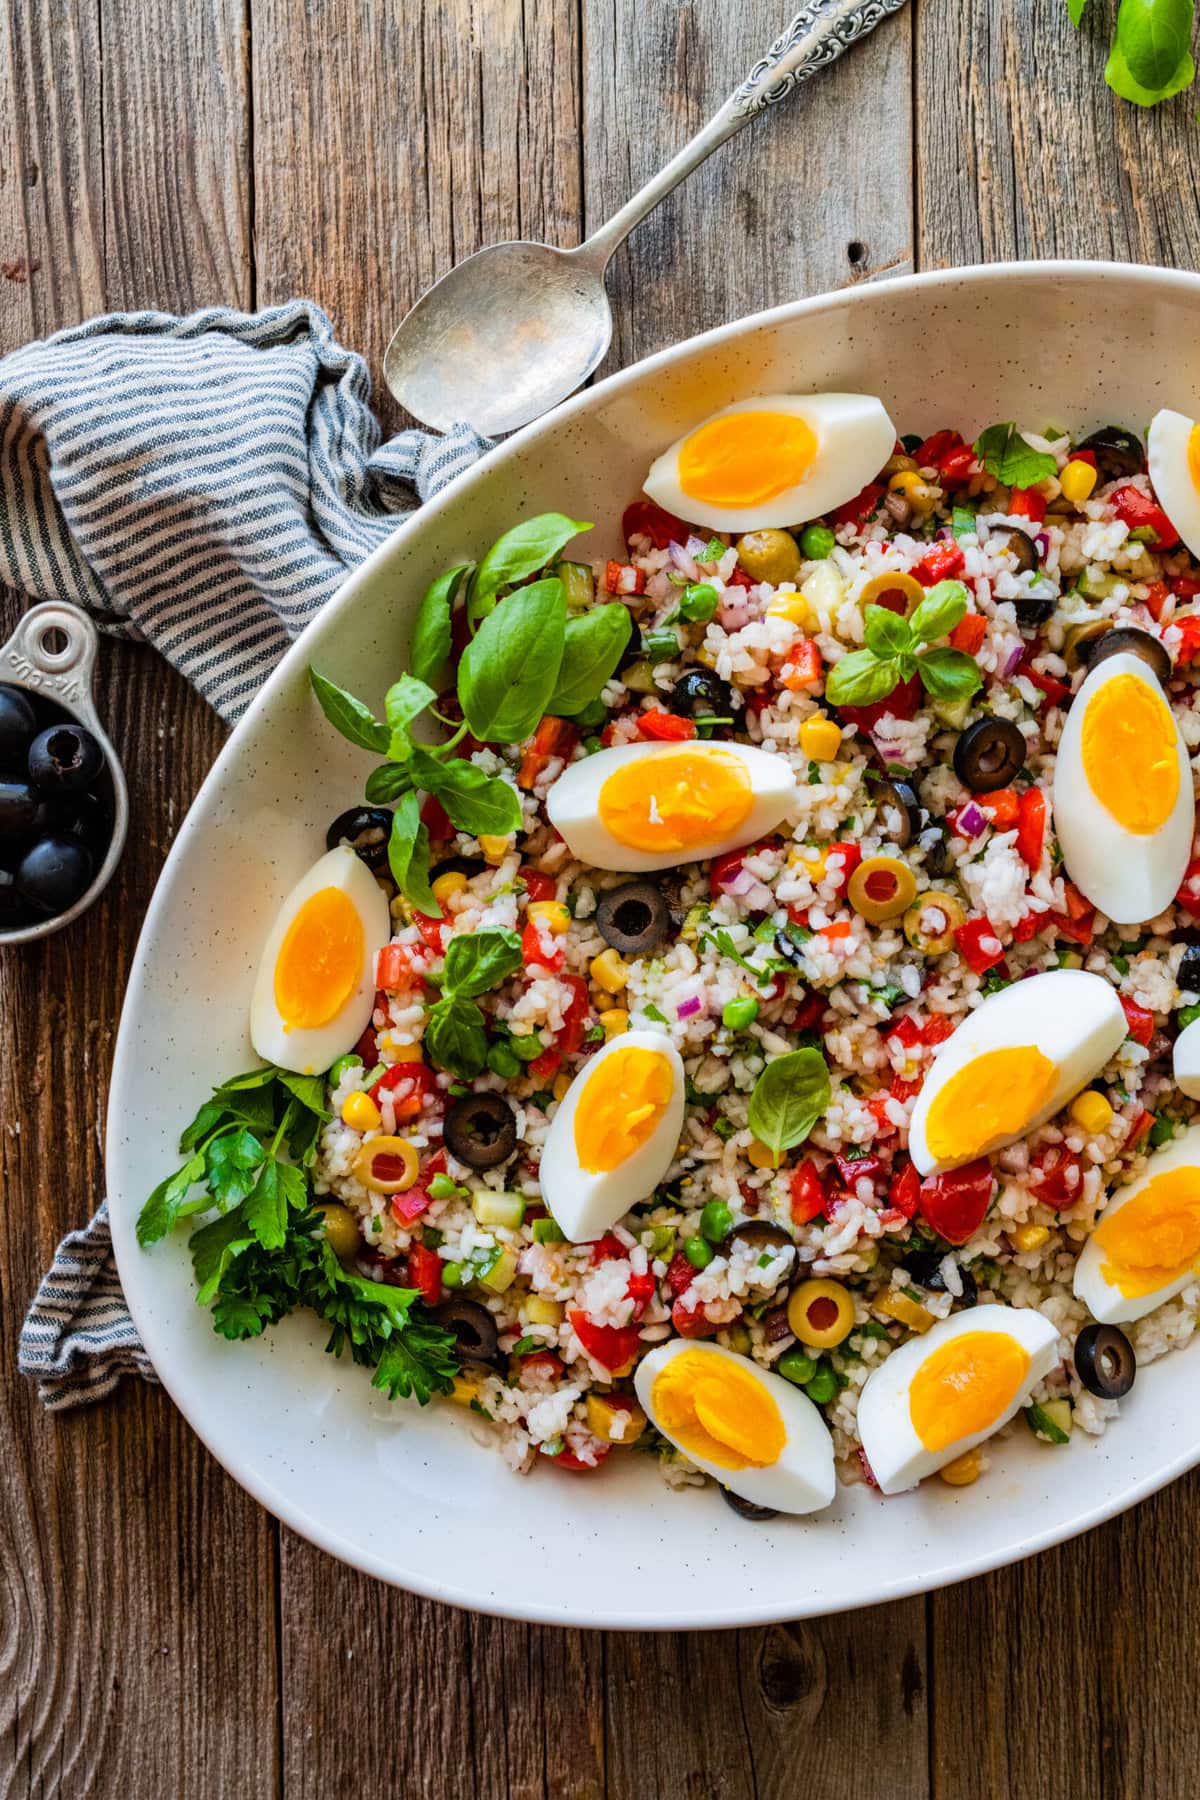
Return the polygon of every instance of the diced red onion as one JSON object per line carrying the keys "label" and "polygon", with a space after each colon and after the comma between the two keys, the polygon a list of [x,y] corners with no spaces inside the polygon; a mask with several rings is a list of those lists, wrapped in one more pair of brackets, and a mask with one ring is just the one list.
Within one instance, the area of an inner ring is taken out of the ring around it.
{"label": "diced red onion", "polygon": [[694,995],[679,1003],[676,1009],[676,1017],[682,1020],[693,1016],[701,1011],[703,1003],[700,997]]}
{"label": "diced red onion", "polygon": [[967,803],[958,813],[956,822],[958,830],[964,835],[974,838],[980,836],[987,827],[987,820],[978,806],[973,801]]}
{"label": "diced red onion", "polygon": [[711,560],[707,554],[710,540],[701,540],[694,534],[689,537],[686,547],[686,554],[698,562],[706,562]]}
{"label": "diced red onion", "polygon": [[723,891],[732,897],[746,901],[752,910],[764,909],[772,903],[771,891],[749,871],[740,866],[718,882]]}
{"label": "diced red onion", "polygon": [[727,598],[722,604],[718,613],[718,620],[723,629],[730,631],[739,630],[749,623],[751,618],[751,609],[744,596],[744,590],[733,588],[726,593],[742,595],[740,599],[732,600]]}
{"label": "diced red onion", "polygon": [[683,546],[676,541],[672,540],[667,548],[672,564],[694,582],[700,580],[700,571],[694,559]]}
{"label": "diced red onion", "polygon": [[1039,551],[1040,555],[1044,558],[1048,552],[1049,548],[1049,539],[1048,535],[1045,531],[1041,531],[1036,534],[1034,541]]}
{"label": "diced red onion", "polygon": [[1001,678],[1006,679],[1014,673],[1021,663],[1026,652],[1026,647],[1023,642],[1019,642],[1010,652],[1001,671]]}

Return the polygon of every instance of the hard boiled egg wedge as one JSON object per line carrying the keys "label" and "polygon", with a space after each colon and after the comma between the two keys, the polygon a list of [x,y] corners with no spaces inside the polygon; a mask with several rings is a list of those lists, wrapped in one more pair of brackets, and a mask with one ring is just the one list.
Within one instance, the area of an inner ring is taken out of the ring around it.
{"label": "hard boiled egg wedge", "polygon": [[635,1387],[640,1404],[660,1432],[699,1468],[747,1502],[794,1514],[817,1511],[831,1503],[836,1489],[832,1438],[816,1405],[792,1384],[741,1356],[713,1344],[677,1339],[650,1351],[636,1370]]}
{"label": "hard boiled egg wedge", "polygon": [[1126,1021],[1116,991],[1099,975],[1073,970],[1055,970],[1019,981],[983,1001],[945,1041],[921,1087],[910,1124],[909,1153],[922,1176],[949,1170],[1010,1144],[1051,1117],[1100,1071],[1126,1036]]}
{"label": "hard boiled egg wedge", "polygon": [[1138,656],[1126,652],[1109,656],[1095,665],[1072,703],[1059,745],[1054,776],[1054,819],[1067,872],[1088,900],[1118,925],[1135,925],[1155,917],[1172,901],[1186,871],[1196,822],[1189,756],[1175,718],[1152,668]]}
{"label": "hard boiled egg wedge", "polygon": [[585,1242],[596,1240],[631,1208],[653,1192],[675,1158],[684,1117],[685,1076],[681,1057],[665,1035],[649,1031],[628,1031],[610,1042],[590,1060],[572,1082],[552,1119],[542,1152],[539,1178],[545,1202],[568,1241]]}
{"label": "hard boiled egg wedge", "polygon": [[1134,1322],[1176,1295],[1200,1274],[1200,1124],[1193,1124],[1175,1141],[1152,1157],[1144,1175],[1114,1193],[1075,1265],[1074,1294],[1101,1324]]}
{"label": "hard boiled egg wedge", "polygon": [[1156,414],[1150,426],[1147,438],[1149,475],[1158,501],[1184,542],[1194,555],[1200,556],[1200,424],[1175,410],[1163,409]]}
{"label": "hard boiled egg wedge", "polygon": [[344,845],[324,855],[290,893],[280,909],[264,948],[251,1004],[251,1038],[258,1056],[287,1070],[302,1073],[322,1072],[355,1044],[370,1022],[374,998],[376,957],[392,936],[387,898],[359,857]]}
{"label": "hard boiled egg wedge", "polygon": [[988,1304],[969,1308],[941,1321],[895,1350],[868,1378],[859,1396],[857,1419],[863,1451],[881,1490],[887,1495],[903,1492],[985,1440],[1008,1422],[1058,1362],[1059,1333],[1049,1319],[1036,1310]]}
{"label": "hard boiled egg wedge", "polygon": [[894,451],[896,432],[881,402],[871,395],[834,393],[805,396],[772,395],[741,401],[709,416],[655,460],[643,488],[657,504],[689,521],[732,533],[809,521],[853,498],[877,475]]}
{"label": "hard boiled egg wedge", "polygon": [[1176,1086],[1189,1098],[1200,1099],[1200,1019],[1195,1019],[1180,1033],[1175,1042],[1173,1053],[1173,1073]]}
{"label": "hard boiled egg wedge", "polygon": [[570,765],[548,790],[546,814],[577,859],[611,871],[652,871],[711,857],[750,843],[774,830],[794,807],[796,777],[781,755],[741,744],[692,740],[684,743],[634,744],[605,749]]}

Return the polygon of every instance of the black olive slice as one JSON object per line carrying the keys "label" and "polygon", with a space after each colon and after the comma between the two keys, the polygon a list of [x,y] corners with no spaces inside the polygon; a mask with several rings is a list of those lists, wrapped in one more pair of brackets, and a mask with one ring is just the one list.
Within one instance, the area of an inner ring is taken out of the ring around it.
{"label": "black olive slice", "polygon": [[598,902],[595,918],[597,928],[608,944],[623,955],[638,956],[648,954],[668,939],[672,929],[671,911],[667,901],[655,883],[643,879],[626,883],[603,894]]}
{"label": "black olive slice", "polygon": [[711,671],[703,667],[688,669],[676,682],[667,702],[670,711],[678,715],[692,718],[705,717],[728,719],[734,715],[733,692],[728,683]]}
{"label": "black olive slice", "polygon": [[779,1516],[778,1509],[763,1506],[750,1502],[735,1494],[727,1488],[718,1484],[721,1495],[728,1506],[741,1517],[749,1521],[758,1522],[768,1521]]}
{"label": "black olive slice", "polygon": [[1131,1390],[1136,1376],[1136,1359],[1132,1345],[1124,1333],[1113,1325],[1091,1324],[1083,1329],[1076,1339],[1074,1356],[1076,1371],[1083,1386],[1094,1395],[1108,1399],[1120,1399]]}
{"label": "black olive slice", "polygon": [[338,816],[330,825],[326,835],[327,849],[332,850],[342,845],[352,848],[373,872],[382,868],[387,864],[387,848],[392,825],[392,814],[387,809],[368,807],[350,808]]}
{"label": "black olive slice", "polygon": [[988,716],[969,725],[959,736],[953,754],[953,767],[963,785],[976,792],[987,792],[1007,786],[1021,769],[1026,757],[1025,739],[1016,725],[1009,720]]}
{"label": "black olive slice", "polygon": [[498,1328],[493,1315],[482,1305],[467,1298],[455,1298],[441,1303],[431,1310],[431,1316],[441,1327],[454,1335],[461,1356],[468,1360],[490,1363],[496,1358],[498,1350]]}
{"label": "black olive slice", "polygon": [[512,1107],[501,1095],[487,1091],[462,1097],[447,1110],[444,1123],[444,1136],[447,1147],[455,1158],[469,1167],[484,1170],[499,1166],[514,1153],[517,1137],[517,1122]]}
{"label": "black olive slice", "polygon": [[1117,654],[1133,654],[1148,664],[1161,683],[1165,684],[1171,678],[1172,666],[1169,655],[1161,641],[1149,633],[1134,627],[1114,627],[1081,647],[1080,654],[1090,672],[1104,660]]}

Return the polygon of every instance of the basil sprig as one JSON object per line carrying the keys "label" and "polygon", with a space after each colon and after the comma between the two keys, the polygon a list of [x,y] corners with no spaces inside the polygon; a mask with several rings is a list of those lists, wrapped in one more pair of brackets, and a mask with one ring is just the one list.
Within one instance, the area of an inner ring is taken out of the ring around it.
{"label": "basil sprig", "polygon": [[1012,422],[993,425],[983,432],[974,445],[974,450],[988,472],[1006,486],[1028,488],[1057,473],[1056,457],[1031,446]]}
{"label": "basil sprig", "polygon": [[755,1136],[777,1155],[805,1141],[828,1107],[831,1094],[830,1076],[824,1056],[816,1047],[805,1047],[787,1053],[768,1062],[757,1079],[749,1104],[748,1123]]}
{"label": "basil sprig", "polygon": [[428,1055],[439,1066],[468,1080],[480,1074],[486,1062],[487,1042],[484,1017],[475,1000],[508,978],[522,963],[521,940],[515,932],[505,927],[489,927],[474,933],[452,937],[448,945],[442,977],[442,996],[429,1010],[423,1042]]}
{"label": "basil sprig", "polygon": [[847,655],[833,667],[826,681],[826,696],[832,705],[869,706],[885,699],[899,684],[917,674],[927,693],[934,699],[970,698],[982,685],[982,677],[974,658],[949,646],[927,647],[949,634],[966,614],[967,590],[957,581],[942,581],[929,590],[908,620],[879,606],[868,605],[864,614],[865,648]]}

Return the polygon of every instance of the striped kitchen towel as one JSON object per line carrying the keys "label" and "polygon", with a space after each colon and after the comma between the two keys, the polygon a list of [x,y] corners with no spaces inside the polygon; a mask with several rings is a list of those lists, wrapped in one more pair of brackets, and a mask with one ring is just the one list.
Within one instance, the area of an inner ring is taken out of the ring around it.
{"label": "striped kitchen towel", "polygon": [[[215,307],[184,318],[150,312],[100,317],[0,359],[0,579],[32,597],[81,604],[107,631],[149,639],[231,723],[238,718],[280,657],[355,566],[393,530],[399,518],[469,467],[490,445],[465,425],[440,438],[409,429],[385,442],[370,403],[370,380],[362,358],[338,345],[326,314],[303,299],[250,315]],[[104,1203],[87,1226],[63,1239],[29,1309],[20,1337],[19,1365],[55,1411],[101,1397],[128,1371],[156,1379],[122,1295]]]}

